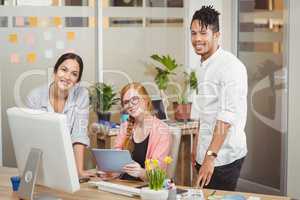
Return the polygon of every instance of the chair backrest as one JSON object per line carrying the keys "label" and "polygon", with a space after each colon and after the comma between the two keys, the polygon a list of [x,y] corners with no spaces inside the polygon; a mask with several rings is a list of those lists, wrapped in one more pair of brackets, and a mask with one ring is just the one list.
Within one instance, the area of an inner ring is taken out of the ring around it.
{"label": "chair backrest", "polygon": [[174,178],[175,176],[176,169],[178,157],[179,147],[180,149],[181,135],[181,129],[178,127],[169,127],[171,128],[172,138],[172,144],[170,152],[170,156],[172,157],[173,161],[168,167],[167,170],[167,174],[169,178]]}

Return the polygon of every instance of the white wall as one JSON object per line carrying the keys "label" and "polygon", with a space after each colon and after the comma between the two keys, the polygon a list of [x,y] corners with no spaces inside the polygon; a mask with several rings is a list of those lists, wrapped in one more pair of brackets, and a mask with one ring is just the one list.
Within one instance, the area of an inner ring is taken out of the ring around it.
{"label": "white wall", "polygon": [[[102,11],[102,16],[104,20],[102,34],[102,47],[103,69],[104,73],[103,76],[104,82],[114,85],[116,90],[119,91],[123,86],[129,82],[134,81],[143,83],[148,91],[152,95],[160,95],[154,82],[156,71],[153,65],[154,61],[150,59],[151,54],[167,55],[167,54],[174,58],[180,64],[185,64],[185,44],[186,40],[185,35],[185,27],[180,23],[172,25],[163,24],[157,25],[153,24],[149,26],[145,20],[150,18],[165,19],[184,19],[185,15],[184,8],[156,7],[149,7],[145,6],[132,8],[133,7],[107,7],[103,6]],[[105,22],[110,17],[115,17],[124,18],[134,17],[143,21],[142,25],[136,25],[110,26]],[[113,120],[118,118],[119,111],[118,111],[112,116]],[[174,76],[171,81],[177,80]],[[174,92],[170,92],[170,96],[174,94]]]}
{"label": "white wall", "polygon": [[300,167],[300,159],[299,155],[300,149],[299,145],[300,139],[300,128],[299,124],[300,114],[300,92],[299,88],[300,82],[299,77],[300,73],[299,60],[299,50],[300,42],[299,38],[300,32],[300,11],[300,1],[296,0],[290,0],[288,9],[289,11],[289,25],[288,23],[289,31],[289,45],[288,49],[289,71],[289,95],[288,132],[288,149],[287,186],[287,193],[289,197],[300,199],[300,192],[299,188],[300,182],[300,175],[299,171]]}

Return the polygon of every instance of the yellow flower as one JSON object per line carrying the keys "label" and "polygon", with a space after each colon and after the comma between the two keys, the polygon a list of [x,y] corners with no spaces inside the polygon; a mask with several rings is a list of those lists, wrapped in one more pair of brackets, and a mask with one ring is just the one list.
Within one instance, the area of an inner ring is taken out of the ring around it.
{"label": "yellow flower", "polygon": [[166,164],[170,164],[173,160],[170,156],[166,156],[164,159],[164,161]]}
{"label": "yellow flower", "polygon": [[153,165],[155,168],[159,166],[158,160],[157,159],[153,159],[155,160],[152,160]]}
{"label": "yellow flower", "polygon": [[149,171],[151,170],[151,166],[149,158],[148,160],[147,158],[145,162],[146,170]]}

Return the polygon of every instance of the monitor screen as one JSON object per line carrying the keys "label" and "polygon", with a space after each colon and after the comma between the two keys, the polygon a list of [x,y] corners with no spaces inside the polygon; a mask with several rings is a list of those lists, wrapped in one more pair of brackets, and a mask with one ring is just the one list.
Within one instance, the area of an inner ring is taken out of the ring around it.
{"label": "monitor screen", "polygon": [[32,149],[39,149],[42,153],[41,159],[37,175],[37,183],[55,189],[72,193],[80,188],[71,139],[67,126],[66,120],[66,116],[62,114],[46,112],[35,110],[14,107],[7,110],[8,120],[12,138],[19,173],[20,177],[27,166],[27,158]]}
{"label": "monitor screen", "polygon": [[162,99],[156,98],[152,98],[152,102],[154,113],[156,116],[158,118],[162,120],[166,120],[167,118],[167,117],[164,105]]}

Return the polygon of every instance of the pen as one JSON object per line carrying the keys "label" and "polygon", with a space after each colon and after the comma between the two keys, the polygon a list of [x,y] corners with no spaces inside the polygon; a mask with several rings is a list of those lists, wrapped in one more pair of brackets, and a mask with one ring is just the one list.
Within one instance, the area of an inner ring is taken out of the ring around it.
{"label": "pen", "polygon": [[213,196],[216,192],[216,190],[215,190],[208,196]]}

